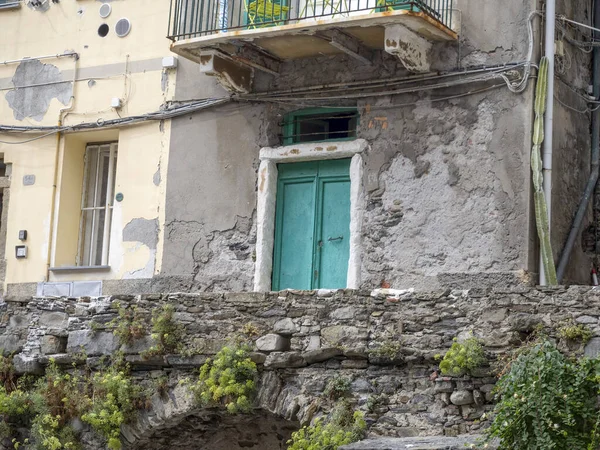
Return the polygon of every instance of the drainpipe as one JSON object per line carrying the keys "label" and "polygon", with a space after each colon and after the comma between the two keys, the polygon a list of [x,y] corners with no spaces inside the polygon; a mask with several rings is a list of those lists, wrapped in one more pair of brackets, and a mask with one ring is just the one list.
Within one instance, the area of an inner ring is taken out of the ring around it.
{"label": "drainpipe", "polygon": [[[600,110],[596,110],[592,112],[591,123],[591,170],[589,179],[586,186],[565,245],[561,255],[557,271],[557,278],[560,283],[565,273],[570,256],[584,219],[587,208],[596,186],[599,177],[600,157]],[[600,97],[600,47],[594,47],[593,54],[593,71],[592,75],[593,95],[596,100]],[[594,28],[600,28],[600,0],[595,0],[594,11]],[[593,35],[594,39],[600,38],[600,33],[594,30]]]}
{"label": "drainpipe", "polygon": [[[49,281],[50,275],[50,269],[52,262],[52,257],[55,253],[54,247],[56,240],[55,236],[56,230],[55,220],[57,220],[55,211],[58,193],[57,189],[58,177],[60,158],[59,159],[62,133],[59,131],[57,132],[53,182],[53,188],[51,199],[51,205],[49,229],[48,244],[48,250],[46,270],[46,281]],[[71,55],[74,59],[74,63],[72,85],[72,94],[70,98],[69,103],[66,107],[60,109],[57,124],[58,128],[62,127],[65,114],[73,109],[75,101],[75,91],[79,56],[76,52]]]}
{"label": "drainpipe", "polygon": [[[547,205],[549,233],[551,229],[552,181],[552,143],[554,94],[554,66],[555,44],[555,0],[547,0],[545,15],[546,20],[545,39],[545,55],[548,59],[548,86],[545,118],[543,150],[542,158],[543,172],[543,189],[545,198]],[[539,284],[544,287],[547,283],[543,267],[542,255],[540,251],[539,268]]]}

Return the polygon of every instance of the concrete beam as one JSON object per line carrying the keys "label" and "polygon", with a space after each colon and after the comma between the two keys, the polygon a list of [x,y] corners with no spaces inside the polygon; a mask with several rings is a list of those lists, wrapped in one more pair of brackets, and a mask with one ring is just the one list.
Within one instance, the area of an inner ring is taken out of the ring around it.
{"label": "concrete beam", "polygon": [[334,47],[363,63],[371,65],[372,63],[372,51],[362,44],[360,40],[355,37],[348,34],[344,33],[338,29],[329,30],[317,33],[316,36],[326,40]]}
{"label": "concrete beam", "polygon": [[279,76],[280,60],[257,48],[248,43],[238,41],[236,42],[232,42],[232,45],[221,45],[216,47],[217,49],[226,54],[233,60],[239,63],[270,74],[275,76]]}
{"label": "concrete beam", "polygon": [[200,52],[199,62],[200,64],[200,72],[210,76],[215,76],[221,85],[226,89],[233,92],[242,93],[249,93],[251,90],[253,75],[253,69],[242,65],[232,60],[226,55],[216,50],[209,50]]}
{"label": "concrete beam", "polygon": [[422,73],[430,71],[430,54],[432,43],[404,26],[403,25],[396,24],[385,26],[385,51],[390,54],[398,57],[402,63],[409,71],[413,72]]}

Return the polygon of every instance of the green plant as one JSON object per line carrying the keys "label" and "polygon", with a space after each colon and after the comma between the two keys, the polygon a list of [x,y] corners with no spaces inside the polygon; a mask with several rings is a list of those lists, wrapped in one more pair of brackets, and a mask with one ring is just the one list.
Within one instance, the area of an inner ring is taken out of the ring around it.
{"label": "green plant", "polygon": [[112,450],[117,450],[121,449],[120,434],[120,428],[122,424],[132,419],[136,410],[144,400],[139,386],[134,385],[131,378],[127,375],[126,371],[115,366],[111,366],[107,371],[95,373],[91,381],[93,402],[89,411],[82,415],[81,419],[89,424],[100,434],[107,439],[107,447]]}
{"label": "green plant", "polygon": [[74,430],[68,425],[61,424],[61,417],[46,413],[37,415],[33,420],[32,425],[32,435],[36,444],[36,448],[40,450],[75,450],[81,448],[77,440]]}
{"label": "green plant", "polygon": [[585,344],[593,337],[593,333],[583,324],[579,324],[575,325],[571,320],[562,326],[558,331],[558,335],[563,339],[571,341],[577,341],[581,342]]}
{"label": "green plant", "polygon": [[194,388],[198,401],[205,406],[224,405],[230,413],[247,412],[251,409],[252,401],[256,389],[255,380],[257,373],[256,365],[249,357],[250,348],[246,346],[225,346],[217,353],[213,359],[209,359],[202,367],[200,371],[199,379]]}
{"label": "green plant", "polygon": [[171,304],[164,304],[161,308],[157,308],[152,311],[152,331],[151,336],[155,343],[152,347],[141,355],[147,357],[155,355],[162,355],[172,353],[185,353],[185,347],[182,342],[184,335],[184,327],[174,319],[175,309]]}
{"label": "green plant", "polygon": [[16,388],[16,383],[15,385],[16,378],[13,361],[12,355],[6,356],[2,355],[3,351],[4,350],[0,349],[0,385],[10,392]]}
{"label": "green plant", "polygon": [[599,382],[600,361],[585,358],[575,359],[569,358],[559,352],[553,343],[545,340],[525,347],[512,362],[509,368],[496,385],[497,402],[493,421],[487,432],[488,440],[497,437],[500,441],[500,450],[597,449],[597,442],[596,432],[598,416],[597,398]]}
{"label": "green plant", "polygon": [[439,365],[441,371],[443,375],[455,376],[459,376],[470,373],[475,369],[485,364],[486,359],[484,350],[479,340],[474,337],[468,337],[463,343],[459,343],[455,338],[451,347],[445,355]]}
{"label": "green plant", "polygon": [[[114,302],[113,307],[117,308],[118,316],[109,323],[109,326],[114,327],[113,334],[118,337],[120,344],[125,345],[129,345],[136,339],[143,337],[146,333],[146,325],[142,315],[136,306],[129,308],[122,307],[119,302]],[[90,323],[93,332],[95,322]]]}
{"label": "green plant", "polygon": [[370,395],[367,399],[366,406],[368,412],[372,413],[380,406],[384,404],[388,401],[388,397],[387,395],[382,393],[378,395],[374,394]]}
{"label": "green plant", "polygon": [[347,402],[342,400],[336,404],[335,408],[327,419],[317,418],[312,425],[306,426],[293,433],[291,439],[287,441],[288,446],[288,450],[337,450],[339,446],[350,444],[363,438],[366,430],[366,423],[361,412],[352,410]]}
{"label": "green plant", "polygon": [[248,322],[243,326],[241,331],[243,335],[248,336],[246,337],[252,338],[256,337],[260,335],[260,331],[259,329],[254,323]]}
{"label": "green plant", "polygon": [[534,191],[533,195],[537,230],[540,243],[540,250],[543,267],[546,278],[549,285],[554,285],[558,284],[551,244],[547,205],[543,189],[542,161],[540,154],[541,146],[544,139],[544,116],[546,105],[548,74],[548,58],[542,57],[540,62],[537,81],[534,108],[535,117],[532,136],[533,145],[531,151],[531,166]]}
{"label": "green plant", "polygon": [[348,395],[350,391],[351,381],[350,379],[345,377],[340,376],[336,376],[328,380],[324,391],[324,395],[331,400],[337,400],[342,398]]}
{"label": "green plant", "polygon": [[378,347],[369,351],[369,355],[373,357],[380,358],[392,361],[397,359],[400,354],[402,347],[402,343],[395,341],[387,340],[382,342]]}

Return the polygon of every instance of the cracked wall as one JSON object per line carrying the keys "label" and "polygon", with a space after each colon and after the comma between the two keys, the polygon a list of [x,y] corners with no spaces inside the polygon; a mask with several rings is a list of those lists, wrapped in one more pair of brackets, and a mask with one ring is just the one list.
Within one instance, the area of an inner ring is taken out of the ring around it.
{"label": "cracked wall", "polygon": [[[530,151],[533,96],[533,80],[523,94],[515,94],[506,89],[501,79],[485,83],[408,94],[334,100],[335,105],[357,106],[361,116],[357,137],[366,139],[370,146],[365,155],[364,183],[366,199],[362,238],[362,287],[380,286],[429,288],[534,282],[537,276],[536,235],[531,197]],[[246,227],[233,226],[239,216],[253,223],[259,147],[280,145],[281,121],[285,113],[313,104],[299,100],[288,106],[274,103],[231,106],[218,111],[175,119],[171,148],[171,165],[186,166],[195,176],[169,170],[168,199],[186,198],[167,207],[166,247],[171,247],[169,258],[165,255],[162,274],[192,277],[199,288],[232,290],[250,286],[252,259],[237,260],[229,246],[242,242],[252,254],[257,224]],[[432,50],[432,69],[441,72],[483,65],[489,66],[523,60],[527,52],[527,17],[538,5],[534,2],[509,1],[500,10],[493,1],[462,0],[458,6],[462,13],[460,43],[436,43]],[[557,109],[554,209],[553,239],[557,256],[587,176],[589,161],[589,118],[583,118],[566,109]],[[255,89],[261,91],[407,76],[400,62],[384,52],[375,52],[372,66],[361,64],[346,55],[293,60],[282,64],[279,78],[256,72]],[[214,95],[216,88],[211,77],[193,84],[190,71],[178,73],[177,97],[181,99],[199,94]],[[584,85],[589,78],[587,55],[579,55],[563,76]],[[586,282],[589,264],[575,264],[569,273],[570,280]],[[230,170],[236,174],[234,189],[219,173],[225,173],[222,159],[236,162]],[[577,1],[564,7],[580,19],[585,19],[585,8],[577,9]],[[542,37],[536,21],[534,46],[537,50]],[[190,183],[199,198],[192,200],[188,191]],[[581,249],[577,249],[574,261],[582,261]],[[195,142],[193,150],[184,150],[188,142]]]}

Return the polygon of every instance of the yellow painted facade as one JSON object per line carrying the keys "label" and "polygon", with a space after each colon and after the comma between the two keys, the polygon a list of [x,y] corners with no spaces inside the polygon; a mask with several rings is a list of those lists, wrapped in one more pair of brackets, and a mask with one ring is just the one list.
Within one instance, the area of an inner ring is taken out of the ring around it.
{"label": "yellow painted facade", "polygon": [[[10,198],[6,228],[6,284],[52,281],[98,280],[151,277],[160,271],[163,239],[166,175],[170,134],[170,121],[148,121],[141,124],[78,132],[64,132],[59,135],[42,131],[38,133],[0,133],[0,153],[11,170]],[[19,126],[70,126],[82,123],[95,123],[158,111],[174,92],[175,72],[162,67],[162,58],[170,55],[167,35],[169,8],[169,1],[132,0],[111,2],[112,13],[106,18],[99,17],[101,3],[93,0],[62,0],[58,3],[49,2],[47,11],[35,11],[23,5],[15,9],[0,9],[0,29],[5,37],[0,43],[0,125]],[[114,201],[110,232],[109,269],[65,272],[50,269],[81,264],[78,260],[85,149],[89,143],[118,142],[114,195],[123,194],[122,202]],[[25,102],[44,102],[47,89],[61,82],[70,82],[75,80],[70,100],[66,104],[55,97],[50,98],[47,110],[30,115],[8,100],[6,94],[16,95],[15,85],[24,86]],[[43,64],[55,66],[60,74],[59,80],[20,78],[17,72],[23,58],[35,59],[75,51],[79,56],[50,57],[38,60]],[[123,231],[129,223],[138,219],[156,222],[155,249],[145,241],[124,240]],[[121,18],[128,18],[132,29],[126,37],[117,37],[114,24]],[[27,245],[27,258],[15,258],[15,245]],[[110,30],[104,38],[98,34],[101,24],[107,24]],[[111,107],[112,98],[119,98],[123,107],[116,109]],[[18,239],[19,230],[28,230],[27,240],[23,242]]]}

